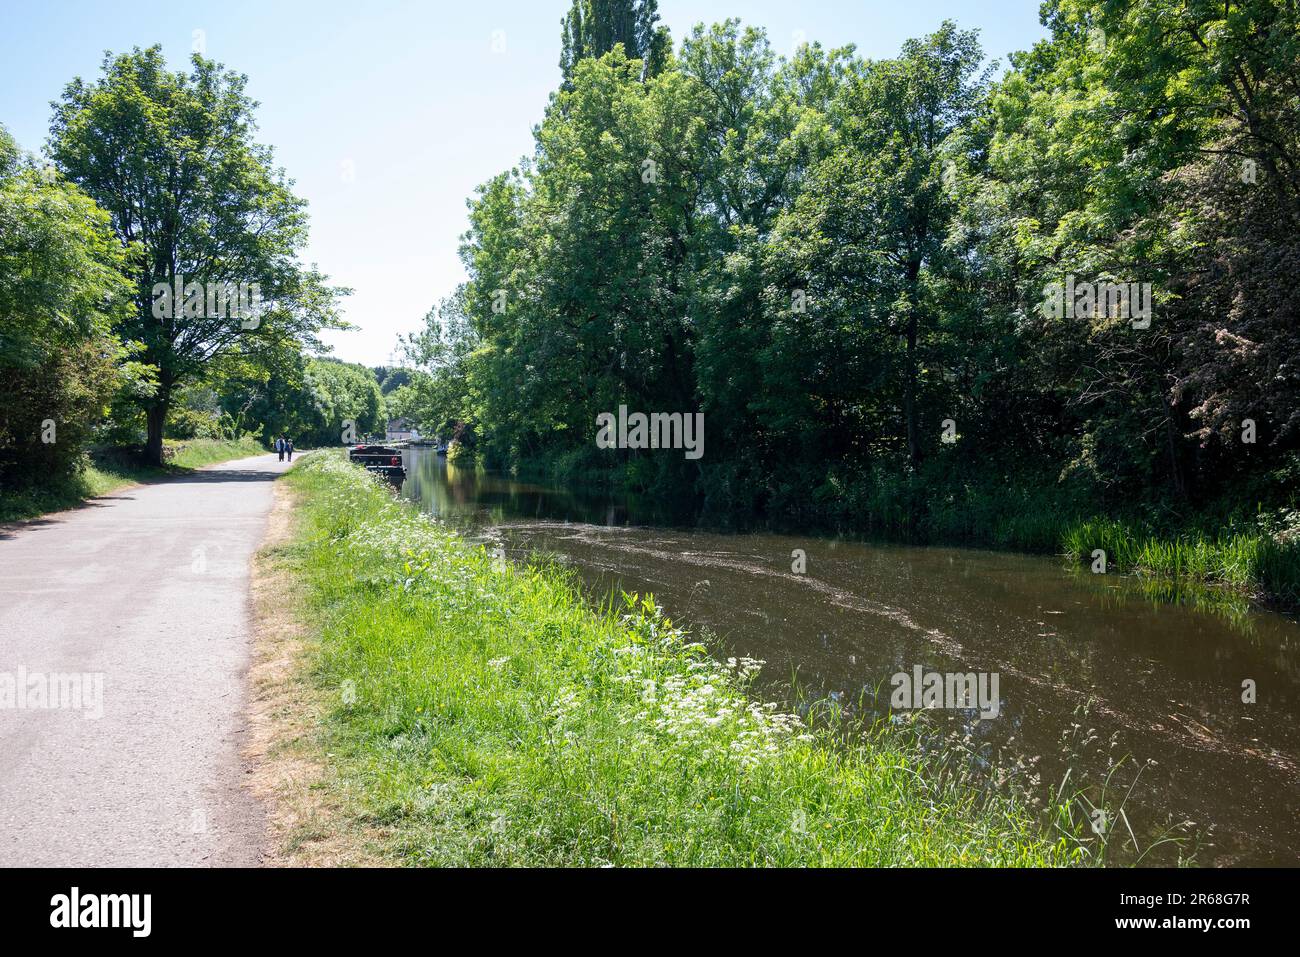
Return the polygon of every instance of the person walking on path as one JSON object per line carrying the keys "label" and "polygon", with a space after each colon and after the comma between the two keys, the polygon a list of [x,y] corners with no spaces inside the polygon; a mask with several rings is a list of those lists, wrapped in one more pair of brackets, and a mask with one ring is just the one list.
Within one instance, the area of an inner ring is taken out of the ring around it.
{"label": "person walking on path", "polygon": [[279,461],[285,461],[285,451],[286,441],[284,437],[280,435],[275,442],[275,449],[278,454]]}
{"label": "person walking on path", "polygon": [[285,438],[285,449],[288,461],[291,462],[294,449],[293,443],[291,438]]}

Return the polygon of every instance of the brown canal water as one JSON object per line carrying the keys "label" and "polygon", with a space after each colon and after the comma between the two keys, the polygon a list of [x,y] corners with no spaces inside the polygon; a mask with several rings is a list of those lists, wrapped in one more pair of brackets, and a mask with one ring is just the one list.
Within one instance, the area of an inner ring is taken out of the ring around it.
{"label": "brown canal water", "polygon": [[[1111,842],[1113,861],[1136,860],[1130,827],[1145,864],[1172,864],[1178,849],[1158,841],[1175,824],[1198,865],[1300,865],[1300,624],[1228,596],[1069,569],[1058,559],[968,549],[882,545],[826,538],[767,534],[730,534],[657,526],[653,509],[448,465],[431,450],[410,449],[403,495],[475,539],[522,560],[541,552],[575,568],[598,600],[617,589],[653,594],[674,622],[689,629],[719,657],[742,656],[766,661],[758,693],[777,700],[830,701],[866,717],[890,716],[891,676],[914,670],[998,674],[998,716],[977,721],[974,711],[926,711],[938,731],[965,736],[986,776],[1012,775],[1020,787],[1049,802],[1061,784],[1109,807],[1119,839]],[[1243,681],[1255,682],[1257,702],[1243,703]],[[795,549],[806,554],[806,572],[793,571]]]}

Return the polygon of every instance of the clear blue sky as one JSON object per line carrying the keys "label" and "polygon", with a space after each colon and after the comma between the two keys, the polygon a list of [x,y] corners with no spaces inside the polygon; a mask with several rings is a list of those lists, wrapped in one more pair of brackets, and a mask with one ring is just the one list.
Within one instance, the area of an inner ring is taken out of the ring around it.
{"label": "clear blue sky", "polygon": [[[465,200],[477,185],[531,151],[531,134],[558,79],[559,24],[570,0],[511,0],[507,2],[372,2],[357,0],[178,2],[0,0],[0,120],[25,150],[40,150],[47,134],[51,103],[72,77],[95,78],[104,52],[159,43],[177,69],[184,66],[199,29],[208,55],[250,77],[249,92],[258,102],[259,140],[271,145],[312,212],[311,244],[305,256],[342,285],[354,287],[345,313],[360,330],[328,336],[339,358],[379,365],[387,360],[399,333],[417,329],[424,312],[465,277],[455,251],[466,224]],[[677,43],[693,24],[734,17],[765,29],[778,53],[789,53],[798,34],[832,47],[853,42],[866,57],[891,56],[906,38],[929,32],[946,17],[980,31],[987,55],[1002,60],[1043,36],[1035,0],[660,0],[660,13]],[[496,30],[504,39],[504,50],[493,50]]]}

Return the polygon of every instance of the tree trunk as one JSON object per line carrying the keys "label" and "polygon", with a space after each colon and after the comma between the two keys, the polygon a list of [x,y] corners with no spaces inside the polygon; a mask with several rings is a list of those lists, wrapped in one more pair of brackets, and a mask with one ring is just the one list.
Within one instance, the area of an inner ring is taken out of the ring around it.
{"label": "tree trunk", "polygon": [[909,308],[906,329],[906,355],[904,409],[909,465],[914,472],[920,457],[920,446],[916,411],[917,373],[917,348],[919,325],[920,296],[918,288],[921,263],[919,259],[913,257],[907,264],[906,276]]}
{"label": "tree trunk", "polygon": [[1186,499],[1186,485],[1178,454],[1178,432],[1175,428],[1175,409],[1162,394],[1162,401],[1166,412],[1165,425],[1167,448],[1172,483],[1177,494],[1180,499]]}
{"label": "tree trunk", "polygon": [[164,464],[163,457],[163,435],[166,418],[170,403],[170,395],[160,394],[155,404],[150,406],[146,410],[146,416],[148,435],[145,452],[147,461],[151,464],[160,466]]}
{"label": "tree trunk", "polygon": [[917,373],[916,353],[918,325],[916,316],[914,311],[907,322],[907,349],[905,391],[904,402],[909,465],[914,469],[917,465],[920,451],[916,414],[916,395]]}

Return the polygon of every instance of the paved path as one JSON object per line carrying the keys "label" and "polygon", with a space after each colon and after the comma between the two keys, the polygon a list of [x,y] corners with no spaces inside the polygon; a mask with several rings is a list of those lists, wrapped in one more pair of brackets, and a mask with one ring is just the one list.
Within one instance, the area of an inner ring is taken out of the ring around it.
{"label": "paved path", "polygon": [[251,640],[249,589],[250,559],[263,538],[272,498],[271,481],[288,466],[267,455],[212,466],[185,478],[124,490],[27,526],[0,528],[0,865],[253,865],[261,857],[262,823],[258,802],[241,786],[245,683]]}

